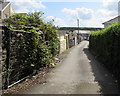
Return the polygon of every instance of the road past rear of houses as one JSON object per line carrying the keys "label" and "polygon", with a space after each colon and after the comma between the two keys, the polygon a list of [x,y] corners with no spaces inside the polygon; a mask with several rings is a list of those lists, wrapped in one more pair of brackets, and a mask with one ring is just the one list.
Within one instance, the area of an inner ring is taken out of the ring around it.
{"label": "road past rear of houses", "polygon": [[118,93],[118,88],[117,83],[115,79],[112,74],[100,64],[90,53],[88,49],[89,42],[87,41],[82,41],[79,45],[75,46],[69,53],[62,63],[57,65],[47,76],[46,81],[45,83],[41,84],[34,85],[28,89],[22,92],[19,93],[21,94],[102,94],[114,94]]}

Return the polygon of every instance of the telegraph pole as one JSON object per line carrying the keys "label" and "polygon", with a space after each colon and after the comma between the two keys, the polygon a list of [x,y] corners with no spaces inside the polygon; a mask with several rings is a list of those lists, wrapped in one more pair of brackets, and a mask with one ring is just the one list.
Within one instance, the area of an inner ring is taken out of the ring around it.
{"label": "telegraph pole", "polygon": [[77,19],[78,31],[78,35],[79,33],[79,19]]}
{"label": "telegraph pole", "polygon": [[79,26],[79,19],[77,19],[78,31],[78,45],[80,42],[80,37]]}

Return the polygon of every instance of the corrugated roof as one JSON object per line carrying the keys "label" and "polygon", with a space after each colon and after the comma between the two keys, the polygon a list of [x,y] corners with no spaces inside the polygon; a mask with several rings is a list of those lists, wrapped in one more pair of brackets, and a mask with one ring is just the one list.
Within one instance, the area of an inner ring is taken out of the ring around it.
{"label": "corrugated roof", "polygon": [[9,3],[10,2],[3,2],[5,3],[0,3],[0,11],[4,9]]}

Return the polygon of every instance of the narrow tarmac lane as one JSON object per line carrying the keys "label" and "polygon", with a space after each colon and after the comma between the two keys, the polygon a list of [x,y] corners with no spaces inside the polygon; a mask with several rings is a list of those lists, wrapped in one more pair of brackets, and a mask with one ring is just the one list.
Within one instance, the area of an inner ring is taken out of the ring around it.
{"label": "narrow tarmac lane", "polygon": [[89,52],[88,49],[88,41],[82,41],[81,43],[73,48],[61,64],[58,64],[47,76],[46,83],[42,84],[38,84],[33,86],[27,90],[21,93],[22,94],[102,94],[114,94],[118,93],[118,87],[116,81],[112,75],[102,66],[99,63]]}

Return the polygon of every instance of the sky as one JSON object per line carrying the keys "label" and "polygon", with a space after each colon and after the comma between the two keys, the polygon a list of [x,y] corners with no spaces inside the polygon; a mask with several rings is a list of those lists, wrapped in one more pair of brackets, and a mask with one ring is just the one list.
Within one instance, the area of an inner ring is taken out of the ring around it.
{"label": "sky", "polygon": [[77,19],[79,19],[80,27],[104,27],[102,23],[107,21],[117,16],[118,16],[118,4],[119,0],[7,0],[10,1],[16,13],[23,13],[30,12],[41,11],[45,13],[44,16],[45,21],[52,21],[50,20],[54,19],[54,24],[59,27],[77,27]]}

